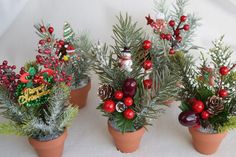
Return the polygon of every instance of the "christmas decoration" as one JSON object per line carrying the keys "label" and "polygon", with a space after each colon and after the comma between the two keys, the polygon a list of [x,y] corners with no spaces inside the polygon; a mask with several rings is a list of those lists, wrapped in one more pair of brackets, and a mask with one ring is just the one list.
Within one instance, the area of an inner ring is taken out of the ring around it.
{"label": "christmas decoration", "polygon": [[103,104],[103,110],[106,112],[111,113],[115,111],[116,107],[115,102],[111,100],[106,100]]}
{"label": "christmas decoration", "polygon": [[[0,68],[1,79],[4,79],[0,84],[0,102],[1,114],[5,118],[10,120],[10,122],[6,122],[0,123],[0,134],[14,134],[18,135],[27,136],[32,139],[39,141],[48,141],[56,139],[63,134],[65,130],[68,126],[72,119],[77,115],[78,109],[73,107],[68,103],[69,91],[69,87],[67,86],[65,81],[57,82],[54,79],[58,77],[58,71],[53,70],[44,68],[39,64],[35,62],[31,62],[22,67],[19,73],[13,72],[16,66],[3,67],[9,64],[5,60]],[[48,33],[46,27],[43,30],[41,26],[40,29],[44,34]],[[8,83],[6,82],[8,79],[12,81]]]}
{"label": "christmas decoration", "polygon": [[122,99],[124,94],[122,93],[124,92],[117,90],[119,91],[115,91],[114,95],[115,99],[120,100]]}
{"label": "christmas decoration", "polygon": [[179,118],[178,118],[180,123],[185,126],[190,127],[191,127],[195,126],[199,124],[199,118],[198,114],[194,113],[196,112],[190,111],[186,111],[182,112],[179,116]]}
{"label": "christmas decoration", "polygon": [[136,93],[137,85],[137,81],[133,78],[129,78],[125,80],[122,87],[123,92],[125,97],[133,97]]}
{"label": "christmas decoration", "polygon": [[[235,128],[236,123],[232,122],[234,119],[236,111],[235,104],[236,96],[235,98],[236,72],[232,70],[235,68],[236,64],[232,64],[230,60],[232,53],[229,47],[224,45],[223,40],[223,36],[220,39],[213,42],[214,47],[210,49],[208,53],[211,59],[208,63],[202,52],[201,57],[202,62],[201,67],[195,66],[191,56],[180,52],[176,53],[171,60],[172,64],[172,68],[175,69],[177,78],[180,78],[181,85],[179,93],[179,97],[182,103],[180,107],[183,112],[180,115],[180,123],[185,126],[192,127],[187,125],[186,125],[182,119],[186,119],[185,117],[189,116],[184,113],[193,112],[199,117],[199,124],[202,131],[209,133],[220,133],[220,132]],[[186,21],[188,17],[182,16],[180,21]]]}
{"label": "christmas decoration", "polygon": [[112,86],[105,84],[103,85],[101,85],[98,90],[98,96],[101,97],[99,98],[103,100],[110,99],[112,96],[114,91]]}
{"label": "christmas decoration", "polygon": [[147,50],[151,49],[152,44],[150,40],[145,40],[143,43],[143,47],[146,51]]}
{"label": "christmas decoration", "polygon": [[130,108],[126,109],[123,113],[124,117],[129,120],[132,120],[135,116],[135,112],[131,109]]}
{"label": "christmas decoration", "polygon": [[[136,27],[138,26],[131,21],[131,17],[127,16],[123,17],[121,14],[118,18],[119,24],[113,25],[113,37],[115,44],[109,53],[107,44],[102,45],[98,42],[94,47],[90,56],[94,63],[93,68],[98,75],[102,85],[98,90],[99,96],[101,98],[102,102],[97,108],[103,112],[104,116],[108,117],[109,124],[116,130],[123,133],[129,132],[135,132],[140,129],[149,124],[150,120],[158,117],[158,112],[162,112],[162,107],[159,108],[159,104],[163,104],[164,101],[175,95],[176,86],[175,83],[175,78],[169,75],[170,74],[167,67],[162,69],[159,71],[153,67],[159,67],[159,64],[153,63],[152,60],[154,56],[149,55],[153,48],[151,40],[145,40],[141,29]],[[105,92],[104,86],[110,85],[114,92]],[[153,27],[158,28],[159,21],[147,21],[153,23]],[[151,88],[153,81],[151,80],[156,80],[159,84]]]}
{"label": "christmas decoration", "polygon": [[152,68],[152,61],[150,60],[146,60],[143,65],[143,68],[146,70],[148,70]]}
{"label": "christmas decoration", "polygon": [[127,71],[127,72],[131,72],[132,70],[133,61],[132,63],[131,53],[130,50],[128,48],[124,48],[123,52],[122,50],[121,52],[121,56],[119,58],[119,64],[120,68]]}

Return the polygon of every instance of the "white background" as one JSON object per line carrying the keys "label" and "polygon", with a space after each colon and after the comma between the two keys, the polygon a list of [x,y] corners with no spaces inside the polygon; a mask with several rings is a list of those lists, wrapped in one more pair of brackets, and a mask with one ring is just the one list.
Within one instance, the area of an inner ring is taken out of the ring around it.
{"label": "white background", "polygon": [[[61,36],[64,21],[68,21],[76,31],[83,30],[87,30],[90,34],[90,36],[94,42],[98,40],[105,42],[111,43],[112,26],[116,21],[115,16],[122,12],[128,12],[135,20],[139,22],[139,26],[145,26],[146,30],[151,30],[146,25],[145,16],[150,13],[154,16],[153,11],[154,6],[152,0],[54,0],[0,0],[0,62],[7,58],[11,64],[22,65],[26,61],[33,59],[36,54],[35,49],[37,48],[38,38],[33,27],[34,24],[43,20],[50,23],[54,26],[57,35]],[[178,124],[177,118],[179,111],[177,104],[172,106],[167,110],[166,114],[161,116],[159,120],[154,121],[154,126],[149,128],[142,141],[140,149],[136,152],[132,154],[126,155],[117,152],[107,131],[106,119],[95,109],[99,101],[95,94],[99,83],[94,75],[92,77],[92,89],[89,96],[88,106],[80,111],[79,116],[73,125],[69,130],[69,135],[65,145],[64,157],[97,157],[118,156],[139,157],[170,156],[168,157],[201,156],[191,147],[190,138],[187,129]],[[236,30],[236,0],[190,0],[189,8],[192,12],[196,12],[198,16],[202,18],[202,25],[197,31],[197,36],[195,39],[197,45],[209,48],[212,40],[223,34],[226,35],[225,42],[232,46],[233,50],[236,51]],[[4,136],[0,135],[0,156],[7,157],[30,157],[36,156],[28,143],[26,137]],[[236,142],[236,133],[232,132],[227,136],[218,152],[213,157],[232,157],[236,156],[236,152],[235,148]],[[232,59],[235,60],[235,53]]]}

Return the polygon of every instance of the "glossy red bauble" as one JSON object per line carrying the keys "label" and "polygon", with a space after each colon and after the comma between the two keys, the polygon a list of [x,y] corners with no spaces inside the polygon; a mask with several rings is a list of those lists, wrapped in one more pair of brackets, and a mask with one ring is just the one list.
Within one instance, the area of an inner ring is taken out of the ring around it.
{"label": "glossy red bauble", "polygon": [[112,100],[106,100],[103,104],[103,106],[102,107],[105,112],[111,113],[115,111],[115,102]]}
{"label": "glossy red bauble", "polygon": [[49,27],[48,30],[49,33],[52,34],[54,30],[54,28],[53,27]]}
{"label": "glossy red bauble", "polygon": [[143,43],[143,47],[146,51],[147,50],[151,49],[152,45],[152,44],[150,40],[145,40]]}
{"label": "glossy red bauble", "polygon": [[121,91],[115,91],[114,95],[115,99],[120,100],[123,98],[123,92]]}
{"label": "glossy red bauble", "polygon": [[147,80],[143,80],[144,88],[146,89],[150,89],[152,86],[152,80],[150,79],[145,79]]}
{"label": "glossy red bauble", "polygon": [[226,75],[228,74],[230,70],[229,71],[228,67],[224,66],[221,66],[219,71],[221,75],[225,76]]}
{"label": "glossy red bauble", "polygon": [[187,16],[182,15],[180,18],[181,23],[182,22],[185,22],[187,20]]}
{"label": "glossy red bauble", "polygon": [[152,61],[150,60],[146,60],[143,65],[143,68],[146,70],[148,70],[152,68]]}
{"label": "glossy red bauble", "polygon": [[130,97],[126,97],[124,100],[124,104],[127,106],[129,106],[133,105],[133,99]]}
{"label": "glossy red bauble", "polygon": [[192,106],[192,110],[196,113],[201,113],[204,109],[204,103],[202,101],[196,100],[198,101],[193,102]]}
{"label": "glossy red bauble", "polygon": [[224,89],[220,89],[218,93],[220,97],[224,98],[228,96],[228,91]]}
{"label": "glossy red bauble", "polygon": [[161,39],[165,40],[166,35],[163,33],[161,33],[160,36]]}
{"label": "glossy red bauble", "polygon": [[131,120],[132,119],[135,117],[135,112],[131,109],[130,108],[126,109],[123,113],[123,116],[127,119]]}
{"label": "glossy red bauble", "polygon": [[174,20],[170,20],[169,22],[169,26],[174,27],[175,25],[175,21]]}
{"label": "glossy red bauble", "polygon": [[208,111],[204,111],[201,113],[201,117],[203,120],[207,120],[208,119],[210,115]]}
{"label": "glossy red bauble", "polygon": [[166,40],[171,40],[172,36],[171,34],[166,34],[165,37]]}

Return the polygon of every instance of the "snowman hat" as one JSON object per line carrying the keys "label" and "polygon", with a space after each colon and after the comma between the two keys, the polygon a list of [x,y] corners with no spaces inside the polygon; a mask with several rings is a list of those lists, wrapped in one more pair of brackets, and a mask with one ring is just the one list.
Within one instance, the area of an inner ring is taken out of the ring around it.
{"label": "snowman hat", "polygon": [[66,48],[66,51],[68,54],[76,52],[75,51],[75,50],[74,46],[70,44],[70,46],[69,44]]}

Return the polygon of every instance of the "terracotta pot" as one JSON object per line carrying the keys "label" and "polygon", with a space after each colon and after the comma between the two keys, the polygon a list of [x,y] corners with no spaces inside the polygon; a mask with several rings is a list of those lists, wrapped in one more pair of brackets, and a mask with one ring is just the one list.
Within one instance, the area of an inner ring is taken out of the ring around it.
{"label": "terracotta pot", "polygon": [[199,152],[203,154],[209,155],[215,153],[220,145],[225,136],[226,136],[227,132],[215,134],[209,134],[200,132],[195,128],[189,128],[189,131],[192,136],[193,144],[194,148]]}
{"label": "terracotta pot", "polygon": [[35,139],[31,138],[29,138],[29,142],[34,148],[38,155],[38,157],[61,157],[63,153],[64,145],[65,140],[67,136],[67,131],[65,131],[61,136],[53,140],[47,141],[39,141]]}
{"label": "terracotta pot", "polygon": [[91,81],[89,81],[89,83],[85,86],[84,87],[71,90],[70,97],[70,102],[72,105],[77,107],[82,108],[87,104],[87,101],[88,93],[91,88]]}
{"label": "terracotta pot", "polygon": [[113,138],[117,149],[123,153],[131,153],[137,150],[140,144],[141,140],[142,137],[145,131],[144,127],[143,127],[138,130],[134,132],[130,132],[124,133],[123,134],[120,132],[111,127],[109,123],[108,124],[108,128],[109,132]]}

